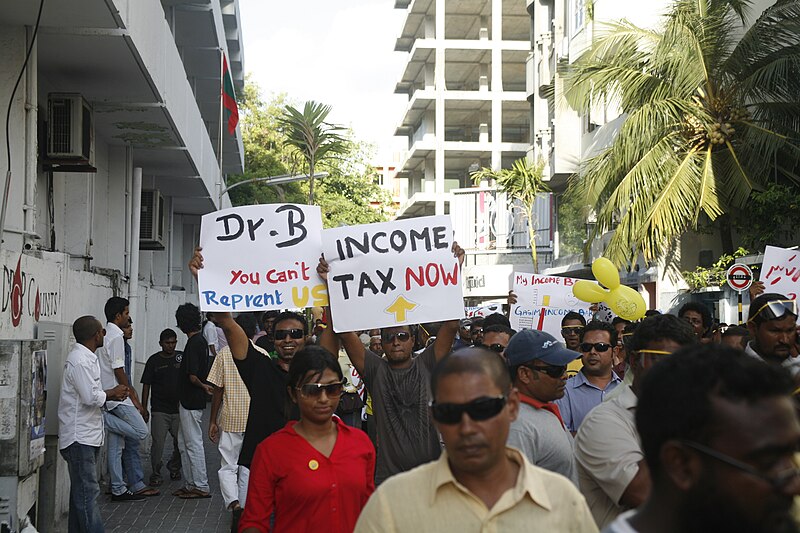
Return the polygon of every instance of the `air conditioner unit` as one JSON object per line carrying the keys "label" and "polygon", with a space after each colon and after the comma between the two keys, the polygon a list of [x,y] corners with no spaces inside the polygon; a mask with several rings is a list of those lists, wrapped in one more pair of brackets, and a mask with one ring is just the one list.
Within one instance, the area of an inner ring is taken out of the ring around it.
{"label": "air conditioner unit", "polygon": [[79,94],[69,93],[50,93],[48,99],[47,158],[65,165],[71,164],[94,165],[94,134],[93,113],[91,108],[84,98]]}
{"label": "air conditioner unit", "polygon": [[164,233],[164,199],[158,190],[141,190],[141,211],[139,245],[141,250],[165,250]]}

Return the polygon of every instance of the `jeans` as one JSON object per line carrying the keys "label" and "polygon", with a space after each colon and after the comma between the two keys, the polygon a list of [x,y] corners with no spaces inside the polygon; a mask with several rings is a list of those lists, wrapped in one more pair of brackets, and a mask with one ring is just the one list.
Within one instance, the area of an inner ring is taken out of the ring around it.
{"label": "jeans", "polygon": [[122,495],[128,488],[123,477],[123,466],[131,492],[136,492],[146,487],[143,481],[144,476],[139,451],[139,443],[148,435],[148,429],[140,413],[132,406],[121,404],[111,410],[104,413],[104,419],[108,432],[108,464],[112,495]]}
{"label": "jeans", "polygon": [[177,446],[177,441],[180,429],[180,417],[178,413],[173,414],[161,412],[151,412],[151,434],[152,438],[151,447],[151,464],[153,474],[160,474],[162,466],[163,455],[165,440],[167,433],[171,434],[173,442],[173,449],[171,457],[167,464],[167,468],[170,473],[181,471],[181,461],[180,452]]}
{"label": "jeans", "polygon": [[96,472],[96,462],[99,451],[99,447],[84,445],[76,442],[59,451],[67,463],[71,485],[70,490],[68,528],[68,533],[105,533],[97,502],[100,492]]}
{"label": "jeans", "polygon": [[226,510],[234,501],[238,501],[242,508],[245,504],[249,475],[249,469],[243,466],[238,465],[238,460],[244,437],[244,433],[220,431],[219,450],[221,457],[221,467],[218,473],[223,500]]}
{"label": "jeans", "polygon": [[178,440],[182,461],[182,470],[186,490],[196,489],[208,493],[209,488],[203,443],[202,418],[203,410],[188,410],[181,406],[179,408],[181,429]]}

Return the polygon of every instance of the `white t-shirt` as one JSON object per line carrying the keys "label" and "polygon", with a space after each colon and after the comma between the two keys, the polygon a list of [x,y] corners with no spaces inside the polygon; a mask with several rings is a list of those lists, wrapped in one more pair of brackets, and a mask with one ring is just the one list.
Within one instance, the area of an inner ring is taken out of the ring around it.
{"label": "white t-shirt", "polygon": [[203,329],[203,335],[206,341],[209,346],[214,346],[216,353],[218,353],[221,351],[221,347],[219,345],[219,340],[216,326],[212,321],[207,321]]}
{"label": "white t-shirt", "polygon": [[[96,350],[100,371],[101,384],[104,390],[108,390],[113,388],[119,384],[114,373],[114,369],[120,368],[124,368],[125,358],[124,338],[122,330],[115,323],[109,322],[106,326],[106,333],[103,346]],[[133,406],[132,399],[128,398],[122,402],[110,400],[106,402],[107,409],[110,410],[121,404]]]}

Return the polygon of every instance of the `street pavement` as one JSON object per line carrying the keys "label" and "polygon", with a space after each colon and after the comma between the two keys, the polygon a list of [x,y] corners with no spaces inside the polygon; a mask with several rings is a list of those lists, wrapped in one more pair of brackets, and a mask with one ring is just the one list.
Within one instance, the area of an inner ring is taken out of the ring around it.
{"label": "street pavement", "polygon": [[[107,533],[148,533],[152,532],[199,533],[221,533],[230,531],[231,513],[225,510],[220,492],[217,472],[220,466],[220,456],[216,445],[207,438],[209,407],[204,412],[203,429],[207,470],[212,498],[187,500],[172,496],[172,492],[180,488],[183,482],[170,480],[166,465],[162,469],[163,484],[159,487],[161,494],[141,501],[118,503],[111,502],[110,495],[105,493],[107,488],[101,485],[100,509]],[[145,473],[145,484],[151,475],[149,452],[149,438],[146,445],[141,448],[141,455]],[[166,464],[173,450],[170,435],[165,445],[163,464]]]}

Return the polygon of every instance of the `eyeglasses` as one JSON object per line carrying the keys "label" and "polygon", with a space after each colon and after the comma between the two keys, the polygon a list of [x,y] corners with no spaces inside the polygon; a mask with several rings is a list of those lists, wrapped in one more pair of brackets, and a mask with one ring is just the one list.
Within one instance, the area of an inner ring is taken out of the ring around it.
{"label": "eyeglasses", "polygon": [[693,441],[681,439],[681,443],[705,455],[743,472],[758,478],[768,483],[777,491],[783,491],[786,487],[800,476],[800,470],[796,463],[792,467],[774,475],[767,474],[748,464],[733,458],[714,449]]}
{"label": "eyeglasses", "polygon": [[327,384],[313,383],[308,383],[295,388],[300,391],[303,396],[311,398],[316,398],[320,397],[323,391],[324,391],[329,398],[337,398],[341,396],[344,386],[344,382],[340,382],[336,383]]}
{"label": "eyeglasses", "polygon": [[595,351],[600,352],[605,352],[612,348],[612,344],[602,343],[581,343],[579,347],[581,352],[590,352],[593,347]]}
{"label": "eyeglasses", "polygon": [[580,336],[584,330],[584,326],[564,326],[561,330],[561,335],[564,337],[574,334]]}
{"label": "eyeglasses", "polygon": [[499,354],[503,352],[504,351],[506,347],[498,343],[495,343],[490,345],[484,344],[482,344],[481,347]]}
{"label": "eyeglasses", "polygon": [[393,343],[396,338],[400,342],[405,342],[409,340],[411,336],[409,332],[399,332],[395,333],[381,333],[381,338],[382,342],[387,343]]}
{"label": "eyeglasses", "polygon": [[291,329],[287,330],[274,330],[274,340],[283,340],[290,336],[293,339],[301,339],[304,335],[304,331],[301,329]]}
{"label": "eyeglasses", "polygon": [[507,400],[506,396],[500,396],[496,397],[482,397],[463,404],[429,402],[433,419],[440,423],[450,425],[458,424],[462,419],[464,413],[467,413],[472,420],[477,421],[487,420],[496,416],[500,413],[506,404]]}
{"label": "eyeglasses", "polygon": [[539,366],[527,365],[523,365],[528,368],[545,374],[552,378],[561,378],[565,373],[567,369],[567,365],[560,366],[552,365]]}
{"label": "eyeglasses", "polygon": [[659,359],[664,356],[672,355],[672,352],[660,350],[648,349],[641,349],[643,350],[638,350],[634,352],[636,354],[649,356],[652,359]]}
{"label": "eyeglasses", "polygon": [[787,314],[798,315],[795,300],[774,300],[763,305],[748,321],[748,323],[754,320],[757,316],[762,315],[763,320],[772,320],[781,318]]}

